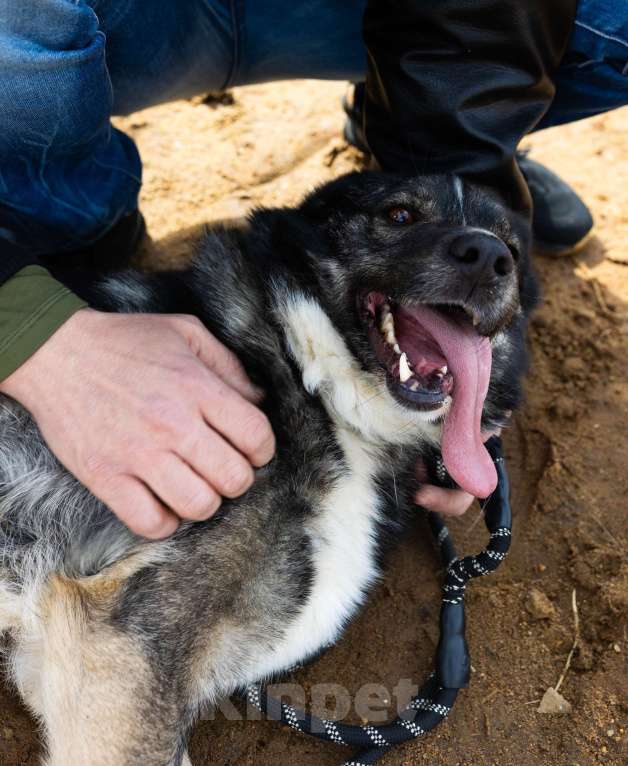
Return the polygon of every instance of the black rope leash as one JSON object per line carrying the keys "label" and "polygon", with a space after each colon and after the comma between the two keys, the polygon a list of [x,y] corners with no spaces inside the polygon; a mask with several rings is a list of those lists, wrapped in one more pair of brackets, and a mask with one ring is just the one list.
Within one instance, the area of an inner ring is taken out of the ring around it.
{"label": "black rope leash", "polygon": [[[486,575],[494,571],[505,557],[510,546],[512,521],[509,497],[509,482],[499,437],[493,437],[485,444],[497,469],[498,481],[496,489],[483,506],[485,523],[491,537],[485,549],[478,554],[459,558],[448,530],[439,514],[428,512],[428,520],[446,570],[440,617],[440,637],[435,660],[435,669],[405,710],[391,723],[378,726],[356,726],[314,717],[268,695],[264,686],[258,683],[247,690],[247,700],[265,715],[271,709],[273,716],[297,731],[311,735],[323,740],[358,748],[353,759],[346,761],[342,766],[372,766],[391,748],[423,735],[441,723],[451,710],[460,688],[468,686],[470,674],[470,659],[465,634],[464,594],[467,583],[473,578]],[[436,468],[443,478],[447,475],[442,464]]]}

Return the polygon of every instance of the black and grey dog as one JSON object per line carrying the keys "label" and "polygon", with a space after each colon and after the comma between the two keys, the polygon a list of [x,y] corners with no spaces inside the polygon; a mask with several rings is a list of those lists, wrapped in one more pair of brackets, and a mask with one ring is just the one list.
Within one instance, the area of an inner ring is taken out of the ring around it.
{"label": "black and grey dog", "polygon": [[450,176],[405,179],[377,173],[348,175],[313,192],[298,209],[259,210],[250,217],[247,229],[209,233],[189,270],[152,275],[126,272],[89,288],[92,305],[117,312],[181,312],[196,314],[216,336],[239,355],[252,379],[268,393],[263,405],[277,436],[277,455],[242,498],[226,501],[211,521],[184,524],[170,540],[152,543],[135,537],[55,460],[28,414],[14,400],[0,398],[0,631],[11,633],[10,668],[23,697],[45,728],[48,766],[166,766],[188,762],[185,739],[201,707],[255,681],[287,669],[335,641],[377,579],[384,545],[401,531],[411,512],[417,458],[437,446],[454,481],[480,497],[492,492],[495,470],[482,444],[481,430],[500,426],[520,400],[524,368],[526,316],[536,297],[525,221],[512,214],[490,192]]}

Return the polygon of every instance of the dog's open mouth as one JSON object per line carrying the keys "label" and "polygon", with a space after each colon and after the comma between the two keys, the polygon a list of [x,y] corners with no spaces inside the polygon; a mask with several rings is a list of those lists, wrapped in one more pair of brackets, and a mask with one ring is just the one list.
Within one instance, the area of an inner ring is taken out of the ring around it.
{"label": "dog's open mouth", "polygon": [[442,436],[443,459],[450,475],[463,488],[478,497],[486,497],[494,490],[497,479],[494,466],[483,444],[481,432],[482,410],[488,389],[491,367],[491,346],[488,338],[480,336],[464,311],[449,307],[419,304],[397,303],[379,292],[368,292],[361,297],[362,313],[366,320],[370,342],[379,361],[386,371],[388,388],[398,401],[411,408],[432,411],[446,407]]}

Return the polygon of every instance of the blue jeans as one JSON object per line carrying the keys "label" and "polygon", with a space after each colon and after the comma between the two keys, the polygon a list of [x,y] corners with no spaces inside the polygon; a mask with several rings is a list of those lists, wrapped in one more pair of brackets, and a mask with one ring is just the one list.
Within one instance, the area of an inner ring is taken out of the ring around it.
{"label": "blue jeans", "polygon": [[[125,214],[136,208],[141,180],[141,161],[132,139],[110,125],[111,114],[123,114],[164,101],[231,86],[289,78],[362,79],[365,69],[365,53],[361,37],[361,21],[365,0],[73,0],[0,0],[0,234],[40,253],[75,249],[100,237]],[[540,127],[572,121],[628,103],[628,3],[624,0],[582,0],[569,50],[558,74],[556,99]]]}

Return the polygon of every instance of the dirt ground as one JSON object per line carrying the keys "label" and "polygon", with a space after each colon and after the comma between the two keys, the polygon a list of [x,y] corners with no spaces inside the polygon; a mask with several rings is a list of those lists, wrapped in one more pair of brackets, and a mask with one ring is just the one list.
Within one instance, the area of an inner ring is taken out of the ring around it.
{"label": "dirt ground", "polygon": [[[531,325],[532,370],[527,385],[527,404],[505,437],[513,487],[514,541],[512,553],[497,575],[472,584],[468,591],[468,630],[474,673],[447,722],[429,736],[390,753],[384,766],[617,766],[628,763],[625,728],[628,722],[627,669],[628,560],[626,556],[626,514],[628,487],[628,110],[539,134],[526,141],[534,155],[567,178],[596,212],[596,234],[578,255],[561,259],[535,256],[545,298]],[[189,254],[203,222],[242,216],[255,205],[294,204],[311,186],[362,165],[360,156],[341,141],[342,116],[338,103],[343,85],[307,82],[253,87],[234,91],[229,98],[178,102],[138,113],[117,122],[138,141],[146,165],[142,205],[153,240],[148,259],[164,265]],[[436,641],[439,598],[436,558],[419,523],[413,535],[391,559],[387,576],[338,645],[295,677],[307,687],[314,683],[340,683],[355,693],[366,681],[393,688],[400,677],[422,681],[430,667]],[[336,766],[348,755],[345,750],[302,737],[274,722],[229,722],[221,717],[199,724],[191,742],[194,765],[251,766]],[[35,766],[40,752],[35,726],[12,691],[0,686],[0,766]],[[544,691],[559,680],[575,635],[571,600],[575,588],[582,637],[560,690],[573,708],[569,715],[544,715],[536,711]],[[452,527],[461,549],[470,551],[483,540],[476,508]]]}

